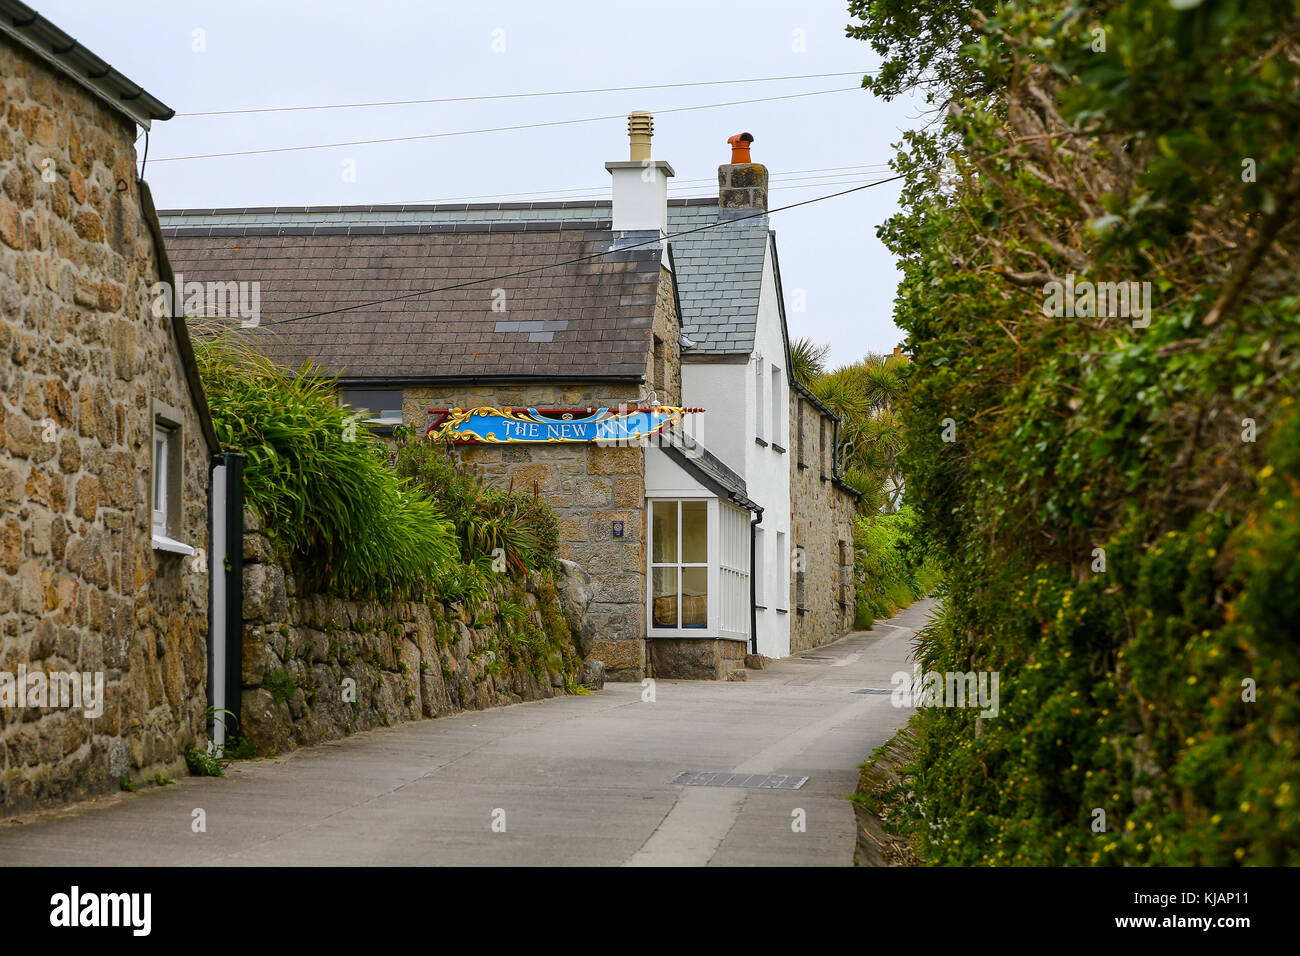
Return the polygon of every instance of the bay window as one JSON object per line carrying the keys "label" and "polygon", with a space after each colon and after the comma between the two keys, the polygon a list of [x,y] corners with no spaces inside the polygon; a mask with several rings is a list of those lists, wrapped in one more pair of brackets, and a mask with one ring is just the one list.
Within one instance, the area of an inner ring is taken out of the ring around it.
{"label": "bay window", "polygon": [[651,628],[661,630],[707,629],[709,625],[709,500],[695,500],[656,500],[651,502],[650,566],[651,578]]}

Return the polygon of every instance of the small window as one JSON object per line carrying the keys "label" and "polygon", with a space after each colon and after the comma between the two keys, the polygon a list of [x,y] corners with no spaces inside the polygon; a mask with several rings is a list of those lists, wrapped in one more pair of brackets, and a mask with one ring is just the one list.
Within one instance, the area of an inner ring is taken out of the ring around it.
{"label": "small window", "polygon": [[167,426],[155,423],[154,432],[153,471],[153,534],[157,536],[168,536],[168,467],[173,430]]}
{"label": "small window", "polygon": [[767,590],[766,569],[767,559],[765,545],[765,531],[761,528],[755,528],[754,549],[754,583],[755,603],[760,606],[767,606]]}
{"label": "small window", "polygon": [[381,427],[399,425],[403,423],[403,393],[401,389],[341,389],[340,394],[341,403],[365,415],[362,421],[368,425]]}
{"label": "small window", "polygon": [[806,573],[803,549],[797,546],[795,550],[796,572],[796,607],[801,610],[807,607],[806,598]]}
{"label": "small window", "polygon": [[775,559],[777,563],[776,583],[777,587],[776,606],[777,610],[788,610],[789,602],[789,573],[791,556],[787,550],[785,532],[777,531],[776,536],[776,552]]}
{"label": "small window", "polygon": [[766,441],[766,409],[764,393],[765,366],[760,356],[755,356],[754,399],[753,404],[755,419],[755,437],[761,441]]}
{"label": "small window", "polygon": [[781,370],[772,364],[770,374],[770,439],[773,444],[780,445],[785,445],[782,426],[782,405]]}
{"label": "small window", "polygon": [[182,515],[183,477],[183,431],[179,412],[155,403],[151,485],[151,529],[152,547],[156,550],[189,555],[196,553],[194,548],[180,540],[183,530]]}
{"label": "small window", "polygon": [[819,416],[819,455],[821,474],[822,479],[828,478],[828,424],[826,420]]}

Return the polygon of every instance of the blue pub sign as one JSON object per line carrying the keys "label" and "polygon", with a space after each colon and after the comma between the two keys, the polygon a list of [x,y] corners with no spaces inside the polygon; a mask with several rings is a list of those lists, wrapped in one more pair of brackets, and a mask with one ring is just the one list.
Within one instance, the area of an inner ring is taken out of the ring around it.
{"label": "blue pub sign", "polygon": [[667,406],[656,406],[647,408],[551,409],[544,410],[483,407],[471,409],[429,409],[433,418],[426,435],[433,440],[450,440],[457,443],[607,443],[624,444],[638,441],[677,425],[685,414],[702,410]]}

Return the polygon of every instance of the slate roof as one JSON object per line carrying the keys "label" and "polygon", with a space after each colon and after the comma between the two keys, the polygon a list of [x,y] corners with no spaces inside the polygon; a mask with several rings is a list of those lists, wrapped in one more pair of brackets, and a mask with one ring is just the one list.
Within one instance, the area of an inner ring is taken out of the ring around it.
{"label": "slate roof", "polygon": [[[549,222],[516,224],[260,225],[250,216],[241,224],[178,226],[175,214],[164,217],[164,234],[174,270],[189,281],[259,281],[263,349],[280,361],[293,366],[308,358],[348,382],[438,382],[471,377],[502,380],[536,377],[602,380],[639,380],[644,376],[661,265],[661,251],[651,247],[608,254],[613,239],[603,223]],[[383,299],[393,300],[314,318],[310,314]],[[494,288],[504,289],[505,312],[492,310]],[[459,284],[463,287],[413,296],[408,293]],[[542,270],[546,266],[585,257],[595,258]],[[506,279],[501,275],[531,270],[530,274]]]}
{"label": "slate roof", "polygon": [[[683,333],[696,345],[687,355],[747,355],[753,351],[763,264],[770,235],[770,221],[765,215],[720,224],[717,198],[669,200],[669,234],[690,232],[670,239],[682,312]],[[587,222],[608,230],[611,211],[609,201],[573,201],[563,202],[295,207],[257,207],[242,209],[196,209],[162,211],[164,225],[194,228],[238,229],[251,226],[296,229],[328,227],[423,226],[461,227],[477,224],[498,228],[539,228],[565,221]],[[688,231],[718,224],[697,232]]]}
{"label": "slate roof", "polygon": [[[716,227],[670,239],[677,272],[682,310],[683,333],[695,343],[693,354],[748,354],[753,351],[764,262],[770,233],[768,216],[760,216],[737,221],[725,222]],[[669,233],[685,232],[718,221],[718,208],[715,202],[712,206],[670,206]]]}
{"label": "slate roof", "polygon": [[667,456],[711,491],[751,511],[762,511],[761,507],[748,497],[746,484],[743,478],[695,439],[683,435],[683,444],[665,443],[660,446]]}

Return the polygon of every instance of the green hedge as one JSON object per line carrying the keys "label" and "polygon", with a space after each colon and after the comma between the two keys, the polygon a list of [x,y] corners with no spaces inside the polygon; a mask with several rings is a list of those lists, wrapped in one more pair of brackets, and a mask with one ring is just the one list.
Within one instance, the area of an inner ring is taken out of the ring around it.
{"label": "green hedge", "polygon": [[915,513],[909,506],[895,513],[857,517],[854,534],[856,593],[855,628],[871,629],[874,620],[890,617],[897,610],[909,605],[930,591],[937,584],[938,574],[933,559],[926,551],[916,531]]}
{"label": "green hedge", "polygon": [[[917,758],[908,769],[905,825],[925,861],[946,864],[1300,864],[1300,561],[1300,425],[1295,398],[1300,376],[1300,283],[1293,185],[1300,147],[1298,8],[1291,2],[1032,4],[935,0],[922,18],[906,0],[855,0],[856,34],[871,42],[885,63],[868,85],[894,96],[918,81],[952,108],[932,128],[908,134],[895,162],[904,177],[902,211],[880,230],[903,270],[894,313],[912,356],[905,413],[907,497],[945,566],[943,615],[921,640],[923,666],[932,671],[993,671],[1001,676],[997,717],[958,707],[924,708],[915,719]],[[1043,275],[1150,284],[1154,308],[1147,326],[1122,316],[1045,315]]]}

